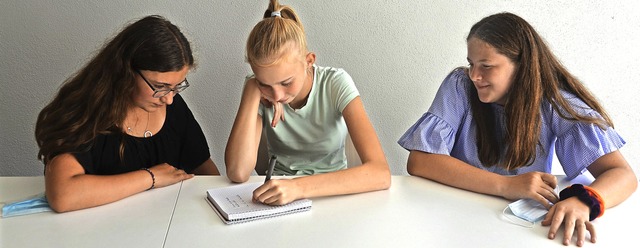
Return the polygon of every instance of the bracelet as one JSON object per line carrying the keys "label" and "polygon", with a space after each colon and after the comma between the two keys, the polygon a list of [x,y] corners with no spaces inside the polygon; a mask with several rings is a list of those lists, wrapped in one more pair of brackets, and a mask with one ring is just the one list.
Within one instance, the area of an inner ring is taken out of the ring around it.
{"label": "bracelet", "polygon": [[152,183],[151,187],[146,190],[150,190],[154,188],[155,186],[155,177],[153,173],[149,168],[141,168],[141,170],[145,170],[146,171],[150,174],[152,179]]}
{"label": "bracelet", "polygon": [[574,196],[578,197],[579,200],[585,204],[590,208],[589,221],[591,221],[603,215],[605,208],[603,199],[593,188],[579,184],[573,184],[560,192],[560,201],[561,201]]}

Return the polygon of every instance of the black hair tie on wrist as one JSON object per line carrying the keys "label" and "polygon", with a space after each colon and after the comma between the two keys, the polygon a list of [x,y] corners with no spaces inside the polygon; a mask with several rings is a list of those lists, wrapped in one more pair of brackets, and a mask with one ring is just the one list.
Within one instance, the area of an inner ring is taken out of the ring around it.
{"label": "black hair tie on wrist", "polygon": [[602,199],[600,195],[591,188],[587,186],[580,184],[573,184],[560,192],[560,201],[567,199],[571,197],[576,196],[579,200],[585,204],[590,208],[589,221],[591,221],[601,216],[604,212],[604,204]]}

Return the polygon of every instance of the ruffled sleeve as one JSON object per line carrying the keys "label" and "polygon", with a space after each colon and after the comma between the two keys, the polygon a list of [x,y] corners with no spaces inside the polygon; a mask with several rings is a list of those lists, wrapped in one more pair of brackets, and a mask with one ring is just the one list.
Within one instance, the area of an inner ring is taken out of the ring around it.
{"label": "ruffled sleeve", "polygon": [[[555,145],[556,155],[564,171],[568,178],[574,178],[586,170],[589,165],[599,158],[604,155],[620,149],[626,143],[620,135],[611,127],[607,127],[603,130],[598,125],[572,120],[565,119],[556,113],[551,117],[552,121],[551,126],[557,137]],[[567,92],[563,92],[565,99],[569,101],[574,110],[580,115],[603,118],[598,112],[590,108],[581,100],[577,97]],[[565,112],[564,115],[569,115]]]}
{"label": "ruffled sleeve", "polygon": [[620,149],[626,143],[623,139],[613,128],[609,127],[603,130],[596,125],[587,123],[575,123],[573,127],[560,136],[559,135],[555,145],[556,153],[558,160],[562,166],[565,173],[569,178],[574,178],[580,174],[597,159],[604,155]]}
{"label": "ruffled sleeve", "polygon": [[427,112],[412,126],[405,133],[398,142],[398,144],[409,151],[416,150],[431,153],[442,154],[449,155],[455,142],[455,130],[447,123],[438,117],[428,112]]}
{"label": "ruffled sleeve", "polygon": [[459,68],[448,75],[441,85],[427,113],[423,114],[421,118],[405,132],[405,134],[399,139],[398,144],[408,150],[416,150],[431,153],[450,155],[456,141],[457,134],[461,126],[468,117],[470,108],[468,103],[467,88],[470,83],[463,69]]}

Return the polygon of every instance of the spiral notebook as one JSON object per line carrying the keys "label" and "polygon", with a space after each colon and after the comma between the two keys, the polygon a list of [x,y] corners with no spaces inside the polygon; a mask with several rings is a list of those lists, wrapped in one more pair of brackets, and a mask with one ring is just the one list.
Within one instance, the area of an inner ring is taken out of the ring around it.
{"label": "spiral notebook", "polygon": [[297,200],[285,205],[279,206],[273,206],[252,202],[253,191],[263,183],[247,183],[238,185],[211,189],[207,190],[207,200],[224,223],[229,224],[233,224],[246,222],[261,219],[274,217],[289,214],[301,212],[310,210],[312,205],[312,201],[308,199],[303,199]]}

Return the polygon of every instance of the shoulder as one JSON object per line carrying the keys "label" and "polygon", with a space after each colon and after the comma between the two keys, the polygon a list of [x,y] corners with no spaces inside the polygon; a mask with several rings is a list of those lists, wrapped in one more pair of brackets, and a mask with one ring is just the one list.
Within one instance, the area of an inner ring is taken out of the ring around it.
{"label": "shoulder", "polygon": [[171,105],[186,106],[186,103],[180,94],[176,94],[178,95],[174,95],[173,100],[173,104]]}
{"label": "shoulder", "polygon": [[443,81],[441,87],[448,87],[456,90],[457,91],[466,91],[469,86],[471,86],[472,83],[466,71],[467,69],[462,67],[458,67],[449,73]]}
{"label": "shoulder", "polygon": [[[543,117],[547,125],[550,125],[550,127],[557,136],[561,136],[576,128],[583,125],[585,127],[594,125],[596,124],[589,124],[573,119],[566,119],[571,117],[568,110],[564,108],[559,104],[555,105],[558,109],[554,108],[554,104],[548,100],[547,100],[542,103],[542,108],[541,108]],[[568,107],[580,116],[596,118],[602,118],[601,114],[587,105],[584,101],[572,93],[562,90],[561,93],[561,97],[568,103]]]}
{"label": "shoulder", "polygon": [[178,94],[174,96],[172,105],[166,105],[166,118],[165,123],[171,126],[177,125],[181,126],[193,119],[194,117],[192,112],[187,105],[184,99]]}
{"label": "shoulder", "polygon": [[314,66],[316,72],[317,78],[319,83],[327,83],[332,82],[337,83],[344,82],[349,83],[353,83],[353,79],[351,77],[344,69],[340,68],[330,67]]}
{"label": "shoulder", "polygon": [[562,90],[561,93],[563,98],[569,103],[570,107],[572,107],[574,111],[581,115],[594,116],[600,116],[599,113],[590,107],[581,99],[575,95],[569,92]]}
{"label": "shoulder", "polygon": [[355,98],[360,95],[360,94],[353,80],[350,76],[344,69],[331,67],[321,67],[314,64],[315,74],[314,85],[313,94],[317,96],[319,100],[325,102],[325,104],[332,104],[338,112],[342,112],[347,105]]}
{"label": "shoulder", "polygon": [[[561,97],[567,102],[569,107],[579,115],[584,116],[596,117],[601,118],[600,113],[590,107],[581,99],[572,93],[567,91],[561,90]],[[558,104],[557,107],[562,109],[560,109],[557,111],[553,109],[552,103],[548,101],[544,101],[543,106],[543,111],[550,115],[555,119],[565,119],[559,116],[570,116],[567,110],[561,108],[563,107]]]}
{"label": "shoulder", "polygon": [[342,75],[348,75],[346,71],[342,68],[330,67],[326,66],[322,66],[314,65],[315,71],[316,69],[317,74],[324,75],[328,77],[338,77]]}
{"label": "shoulder", "polygon": [[167,105],[167,112],[173,112],[171,111],[179,112],[183,112],[189,110],[189,108],[187,105],[187,104],[180,94],[176,95],[174,95],[172,104],[171,105]]}
{"label": "shoulder", "polygon": [[457,99],[462,101],[466,103],[468,98],[470,87],[473,87],[473,84],[468,76],[466,72],[466,68],[458,67],[449,73],[442,82],[440,86],[436,95],[444,98],[444,100],[450,101],[453,99]]}
{"label": "shoulder", "polygon": [[316,85],[319,91],[323,91],[328,92],[335,98],[341,95],[348,95],[355,94],[359,95],[359,92],[353,80],[349,74],[345,70],[341,68],[329,67],[323,67],[314,65],[315,73],[314,85]]}

